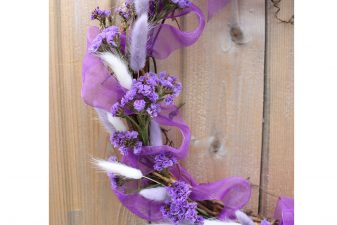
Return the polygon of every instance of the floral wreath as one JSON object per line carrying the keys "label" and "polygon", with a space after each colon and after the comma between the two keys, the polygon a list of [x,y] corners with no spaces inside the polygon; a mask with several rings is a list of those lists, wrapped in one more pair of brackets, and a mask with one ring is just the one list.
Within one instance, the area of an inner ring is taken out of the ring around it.
{"label": "floral wreath", "polygon": [[[91,19],[99,21],[99,27],[90,27],[87,36],[87,51],[83,63],[82,99],[89,105],[95,108],[101,121],[111,136],[110,141],[114,148],[119,150],[118,155],[110,156],[109,160],[94,159],[95,166],[107,173],[113,190],[123,205],[136,215],[150,222],[174,224],[199,225],[243,224],[248,225],[254,224],[253,219],[241,210],[249,201],[251,194],[251,186],[248,180],[240,177],[230,177],[211,183],[198,183],[178,162],[186,158],[191,137],[189,126],[183,120],[179,112],[180,107],[175,106],[174,101],[182,89],[181,83],[166,71],[157,71],[156,59],[165,59],[175,50],[194,44],[202,33],[206,23],[203,12],[189,0],[126,0],[113,14],[108,10],[103,10],[98,7],[92,12]],[[256,220],[264,225],[277,223],[287,225],[294,225],[293,200],[280,196],[273,220]],[[169,19],[176,20],[188,14],[194,14],[198,20],[198,26],[192,31],[186,32],[175,26],[164,23]],[[181,132],[182,142],[178,147],[170,140],[163,126],[175,127]],[[227,0],[208,0],[208,19],[226,5]]]}

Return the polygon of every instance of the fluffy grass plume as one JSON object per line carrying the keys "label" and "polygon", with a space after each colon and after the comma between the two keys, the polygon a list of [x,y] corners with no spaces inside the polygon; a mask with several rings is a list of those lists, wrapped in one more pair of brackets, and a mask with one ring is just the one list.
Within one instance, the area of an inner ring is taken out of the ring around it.
{"label": "fluffy grass plume", "polygon": [[93,163],[100,169],[105,172],[112,173],[116,175],[117,175],[132,179],[141,179],[143,176],[142,172],[138,169],[134,168],[118,162],[112,162],[104,160],[98,159],[93,159]]}
{"label": "fluffy grass plume", "polygon": [[125,62],[119,57],[109,52],[103,52],[98,55],[113,72],[121,86],[129,90],[131,89],[132,83],[132,77]]}
{"label": "fluffy grass plume", "polygon": [[247,215],[243,212],[239,210],[238,209],[235,213],[236,216],[238,221],[243,225],[254,225],[254,223],[252,219]]}
{"label": "fluffy grass plume", "polygon": [[212,220],[204,220],[204,225],[239,225],[241,224],[232,221],[228,221]]}
{"label": "fluffy grass plume", "polygon": [[146,14],[148,13],[149,5],[149,0],[135,0],[134,2],[137,15],[140,16],[138,15]]}
{"label": "fluffy grass plume", "polygon": [[108,132],[110,134],[111,134],[117,129],[109,122],[108,117],[108,113],[104,110],[97,108],[95,108],[96,111],[99,119],[101,123]]}
{"label": "fluffy grass plume", "polygon": [[133,27],[131,35],[130,52],[130,65],[132,69],[136,72],[137,72],[143,68],[144,68],[146,60],[147,43],[148,37],[149,27],[148,22],[148,18],[147,14],[142,14],[136,21]]}
{"label": "fluffy grass plume", "polygon": [[126,125],[125,124],[123,119],[117,117],[113,117],[110,113],[104,110],[97,108],[95,108],[96,111],[98,115],[98,117],[101,123],[108,132],[110,134],[111,134],[117,130],[118,131],[127,131],[128,129]]}
{"label": "fluffy grass plume", "polygon": [[147,199],[159,202],[161,202],[165,201],[168,197],[168,195],[165,187],[154,187],[156,188],[152,188],[142,189],[139,193],[140,195]]}
{"label": "fluffy grass plume", "polygon": [[163,144],[162,136],[160,127],[158,123],[153,120],[152,120],[150,124],[150,142],[152,146],[162,146]]}
{"label": "fluffy grass plume", "polygon": [[112,114],[111,113],[107,113],[107,118],[110,123],[114,126],[117,131],[127,131],[128,129],[128,128],[125,124],[124,119],[120,119],[122,118],[112,116]]}

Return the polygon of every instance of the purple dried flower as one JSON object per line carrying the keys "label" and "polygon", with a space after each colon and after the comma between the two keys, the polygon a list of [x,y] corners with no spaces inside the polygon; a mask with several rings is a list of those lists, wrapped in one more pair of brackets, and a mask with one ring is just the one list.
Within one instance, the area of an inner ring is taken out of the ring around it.
{"label": "purple dried flower", "polygon": [[203,218],[197,214],[196,207],[197,209],[197,204],[194,202],[190,203],[186,201],[182,202],[172,202],[161,207],[161,211],[164,218],[169,220],[175,225],[184,223],[193,224],[203,224]]}
{"label": "purple dried flower", "polygon": [[171,0],[173,3],[178,5],[180,9],[181,8],[191,7],[189,6],[191,6],[191,2],[188,0]]}
{"label": "purple dried flower", "polygon": [[97,8],[93,10],[91,16],[91,20],[96,20],[94,19],[102,20],[111,15],[111,11],[109,10],[101,10],[98,6]]}
{"label": "purple dried flower", "polygon": [[171,167],[178,162],[176,158],[170,153],[163,153],[155,156],[155,160],[154,169],[158,171],[161,171],[166,168]]}
{"label": "purple dried flower", "polygon": [[176,181],[171,187],[167,188],[168,195],[171,197],[172,201],[176,202],[180,202],[185,201],[187,200],[191,192],[190,187],[186,182],[180,181]]}
{"label": "purple dried flower", "polygon": [[158,116],[158,114],[160,111],[160,106],[157,104],[151,104],[149,108],[147,108],[146,112],[147,110],[147,112],[150,116],[151,117],[153,118]]}
{"label": "purple dried flower", "polygon": [[131,0],[126,0],[124,4],[123,5],[116,8],[115,12],[121,16],[124,20],[128,20],[132,16],[133,12],[132,5],[133,7],[133,1]]}
{"label": "purple dried flower", "polygon": [[99,34],[99,36],[98,34],[92,42],[90,48],[89,46],[89,51],[90,53],[94,53],[97,52],[97,51],[101,45],[103,41],[103,37]]}
{"label": "purple dried flower", "polygon": [[127,114],[137,113],[144,110],[151,118],[157,117],[161,109],[160,103],[163,102],[167,105],[173,104],[174,98],[178,96],[181,90],[181,84],[177,81],[176,77],[168,75],[166,72],[162,72],[158,74],[158,75],[152,72],[150,72],[140,77],[136,80],[133,80],[131,89],[124,95],[119,104],[115,104],[112,109],[112,113],[114,116],[123,114],[124,111]]}
{"label": "purple dried flower", "polygon": [[115,131],[111,136],[110,140],[112,144],[114,147],[119,149],[121,153],[121,154],[126,155],[128,154],[128,151],[132,150],[135,154],[139,154],[141,150],[142,144],[143,143],[139,141],[138,136],[138,132],[134,131]]}
{"label": "purple dried flower", "polygon": [[138,100],[134,101],[134,108],[138,111],[142,111],[145,107],[145,101],[143,100]]}
{"label": "purple dried flower", "polygon": [[167,188],[167,192],[170,197],[170,201],[168,201],[165,205],[160,208],[161,212],[164,218],[169,220],[176,225],[181,223],[196,224],[200,225],[203,224],[204,220],[202,217],[197,214],[197,204],[194,202],[188,202],[188,198],[191,192],[190,187],[188,184],[182,181],[176,181],[172,186]]}
{"label": "purple dried flower", "polygon": [[115,12],[121,16],[124,20],[128,20],[131,16],[131,14],[129,10],[127,8],[123,7],[117,7],[115,11]]}
{"label": "purple dried flower", "polygon": [[90,52],[93,53],[97,52],[97,51],[104,41],[114,47],[118,47],[117,46],[116,40],[118,36],[119,38],[119,28],[115,26],[112,26],[105,29],[99,34],[97,35],[91,44],[91,45],[89,49]]}
{"label": "purple dried flower", "polygon": [[164,99],[166,100],[164,100],[166,105],[170,105],[173,104],[174,98],[174,96],[173,95],[169,95]]}
{"label": "purple dried flower", "polygon": [[113,116],[118,116],[118,114],[120,107],[120,102],[119,104],[118,102],[114,104],[111,109],[111,112]]}
{"label": "purple dried flower", "polygon": [[113,47],[117,47],[116,39],[119,35],[120,34],[119,29],[117,26],[112,26],[110,27],[109,27],[103,30],[102,32],[108,44],[112,45]]}

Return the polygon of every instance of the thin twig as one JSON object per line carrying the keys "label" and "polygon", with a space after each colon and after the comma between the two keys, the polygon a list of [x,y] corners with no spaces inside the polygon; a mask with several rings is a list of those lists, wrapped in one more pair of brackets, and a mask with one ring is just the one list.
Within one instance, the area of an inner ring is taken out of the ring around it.
{"label": "thin twig", "polygon": [[151,178],[144,176],[143,177],[145,178],[160,185],[165,186],[165,185]]}

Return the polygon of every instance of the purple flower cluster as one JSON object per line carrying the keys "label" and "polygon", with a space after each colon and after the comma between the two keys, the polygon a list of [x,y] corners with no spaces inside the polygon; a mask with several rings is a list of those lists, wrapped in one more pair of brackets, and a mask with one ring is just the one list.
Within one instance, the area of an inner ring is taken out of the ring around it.
{"label": "purple flower cluster", "polygon": [[155,156],[155,160],[154,169],[158,171],[162,171],[164,169],[172,166],[178,162],[176,158],[170,153],[163,153]]}
{"label": "purple flower cluster", "polygon": [[126,155],[129,153],[127,152],[132,150],[135,154],[139,154],[141,150],[142,144],[143,143],[139,141],[138,136],[138,132],[134,131],[115,131],[111,136],[110,140],[112,144],[114,147],[119,149],[121,153],[121,154]]}
{"label": "purple flower cluster", "polygon": [[117,7],[115,11],[118,14],[125,20],[128,20],[132,15],[132,5],[133,1],[129,0],[128,0],[126,1],[125,2],[123,6],[121,6]]}
{"label": "purple flower cluster", "polygon": [[119,28],[116,26],[112,26],[105,29],[99,34],[96,36],[91,45],[89,49],[90,52],[93,53],[97,52],[97,51],[103,42],[105,42],[114,47],[117,47],[117,38],[119,37],[120,31],[119,33]]}
{"label": "purple flower cluster", "polygon": [[169,220],[176,225],[182,223],[194,224],[201,225],[204,221],[203,217],[198,216],[196,208],[197,208],[197,203],[188,201],[188,198],[191,192],[189,185],[187,183],[180,181],[176,181],[172,186],[167,188],[168,195],[170,196],[170,200],[160,209],[164,218]]}
{"label": "purple flower cluster", "polygon": [[133,81],[132,88],[124,96],[121,101],[113,105],[111,111],[114,116],[120,116],[124,113],[128,114],[137,113],[147,113],[152,118],[157,116],[161,109],[160,104],[162,101],[167,105],[173,104],[174,98],[178,96],[181,92],[182,86],[177,80],[176,77],[168,75],[166,72],[160,72],[158,75],[152,72],[146,74]]}
{"label": "purple flower cluster", "polygon": [[180,9],[181,8],[186,8],[191,6],[191,2],[188,0],[171,0],[173,3],[178,5]]}
{"label": "purple flower cluster", "polygon": [[104,19],[105,21],[105,18],[110,16],[111,15],[111,11],[109,10],[102,10],[98,7],[95,9],[94,9],[91,15],[91,20],[96,20],[94,19],[102,20]]}

